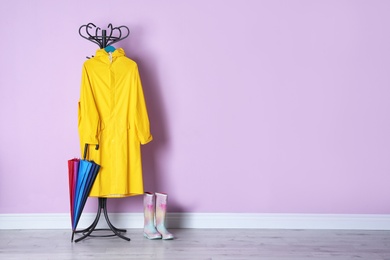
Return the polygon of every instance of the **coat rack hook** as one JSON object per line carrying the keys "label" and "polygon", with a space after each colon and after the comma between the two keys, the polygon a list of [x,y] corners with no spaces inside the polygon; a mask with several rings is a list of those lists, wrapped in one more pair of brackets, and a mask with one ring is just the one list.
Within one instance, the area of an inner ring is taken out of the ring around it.
{"label": "coat rack hook", "polygon": [[[92,23],[87,23],[89,24],[83,25],[79,28],[79,32],[80,36],[96,44],[101,48],[105,48],[107,46],[112,45],[112,44],[120,41],[128,37],[130,33],[130,31],[128,27],[123,25],[118,27],[114,27],[110,22],[107,27],[110,30],[103,30],[99,27]],[[95,29],[95,31],[94,36],[90,31],[91,29]],[[103,31],[101,35],[100,36],[99,31]]]}

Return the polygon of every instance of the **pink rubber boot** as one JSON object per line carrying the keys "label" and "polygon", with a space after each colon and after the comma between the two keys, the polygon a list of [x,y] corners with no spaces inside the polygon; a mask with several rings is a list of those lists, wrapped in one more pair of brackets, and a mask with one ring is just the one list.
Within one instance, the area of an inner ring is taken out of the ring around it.
{"label": "pink rubber boot", "polygon": [[161,234],[157,231],[154,224],[155,216],[155,205],[154,194],[147,192],[144,195],[144,236],[149,239],[160,239],[162,238]]}
{"label": "pink rubber boot", "polygon": [[156,193],[156,227],[158,232],[162,235],[162,239],[167,240],[172,239],[175,237],[169,232],[168,232],[165,226],[166,213],[167,209],[167,195],[162,193]]}

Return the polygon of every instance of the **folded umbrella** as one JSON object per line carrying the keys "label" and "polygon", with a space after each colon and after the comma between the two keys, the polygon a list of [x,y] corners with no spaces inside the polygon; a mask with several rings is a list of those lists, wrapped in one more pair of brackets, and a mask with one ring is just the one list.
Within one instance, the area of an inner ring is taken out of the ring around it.
{"label": "folded umbrella", "polygon": [[80,160],[76,186],[75,188],[74,211],[73,227],[73,231],[75,231],[88,197],[90,192],[99,170],[100,166],[92,161]]}
{"label": "folded umbrella", "polygon": [[69,183],[70,199],[71,209],[72,235],[72,241],[80,218],[88,197],[98,173],[101,166],[94,162],[85,159],[88,146],[86,143],[84,154],[84,159],[73,159],[68,161],[69,175]]}

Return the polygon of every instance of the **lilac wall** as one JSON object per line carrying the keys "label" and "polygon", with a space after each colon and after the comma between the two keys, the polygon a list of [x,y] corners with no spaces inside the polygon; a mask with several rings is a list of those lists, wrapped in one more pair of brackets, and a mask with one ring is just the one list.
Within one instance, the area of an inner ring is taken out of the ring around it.
{"label": "lilac wall", "polygon": [[[68,213],[67,159],[79,155],[77,127],[77,108],[82,64],[98,47],[78,36],[79,25],[91,22],[103,27],[111,22],[115,25],[128,25],[132,36],[119,44],[139,65],[155,141],[143,147],[145,190],[169,192],[170,198],[170,211],[183,212],[308,213],[390,213],[390,121],[390,1],[293,1],[223,0],[203,1],[110,1],[57,1],[8,1],[7,7],[0,10],[1,37],[0,80],[0,213]],[[141,210],[141,197],[109,200],[111,212],[137,212]],[[95,201],[90,199],[86,211],[94,211]]]}

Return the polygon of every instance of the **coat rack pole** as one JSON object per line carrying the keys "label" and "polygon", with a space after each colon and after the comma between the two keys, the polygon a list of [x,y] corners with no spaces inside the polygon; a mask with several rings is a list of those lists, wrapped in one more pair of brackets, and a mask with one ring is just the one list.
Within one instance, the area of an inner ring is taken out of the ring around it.
{"label": "coat rack pole", "polygon": [[107,38],[106,34],[106,30],[102,30],[102,48],[103,48],[107,47],[107,39],[106,36]]}

